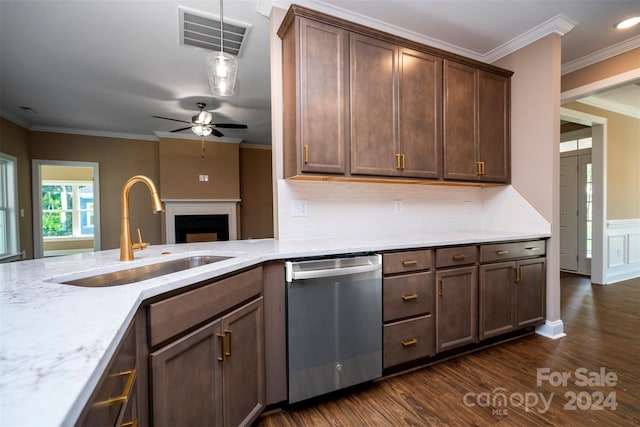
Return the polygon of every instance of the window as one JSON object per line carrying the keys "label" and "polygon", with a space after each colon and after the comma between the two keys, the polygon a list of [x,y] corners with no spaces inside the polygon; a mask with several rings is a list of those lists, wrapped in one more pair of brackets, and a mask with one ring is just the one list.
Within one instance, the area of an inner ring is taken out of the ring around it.
{"label": "window", "polygon": [[586,232],[585,236],[586,244],[586,257],[590,259],[592,258],[592,253],[593,213],[593,191],[592,168],[592,163],[586,163],[585,167],[586,181],[586,196],[585,200],[586,206]]}
{"label": "window", "polygon": [[6,259],[19,254],[18,222],[17,179],[17,161],[15,157],[0,153],[0,259]]}
{"label": "window", "polygon": [[583,138],[561,142],[560,145],[560,153],[566,152],[573,151],[590,148],[592,147],[592,137]]}
{"label": "window", "polygon": [[60,181],[42,180],[42,229],[44,238],[59,237],[92,237],[94,233],[93,182],[87,181]]}

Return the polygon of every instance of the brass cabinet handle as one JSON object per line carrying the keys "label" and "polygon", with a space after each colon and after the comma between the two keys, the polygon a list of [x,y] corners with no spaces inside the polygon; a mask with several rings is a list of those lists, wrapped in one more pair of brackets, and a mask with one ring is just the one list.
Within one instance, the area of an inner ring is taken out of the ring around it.
{"label": "brass cabinet handle", "polygon": [[223,334],[217,334],[220,346],[221,349],[220,354],[217,358],[218,361],[224,361],[225,351],[225,335]]}
{"label": "brass cabinet handle", "polygon": [[402,260],[402,265],[405,266],[413,266],[417,265],[418,261],[416,260],[404,260],[403,262]]}
{"label": "brass cabinet handle", "polygon": [[457,255],[452,256],[452,259],[455,261],[461,261],[465,259],[465,255],[461,254]]}
{"label": "brass cabinet handle", "polygon": [[94,408],[102,408],[115,405],[120,404],[127,402],[127,401],[136,378],[136,368],[131,370],[125,371],[111,375],[110,377],[113,378],[122,377],[126,376],[127,378],[123,391],[120,396],[112,397],[108,398],[107,400],[95,402],[92,406]]}
{"label": "brass cabinet handle", "polygon": [[515,275],[515,282],[517,283],[522,281],[522,271],[521,267],[514,267]]}
{"label": "brass cabinet handle", "polygon": [[402,298],[403,301],[407,301],[414,300],[418,298],[418,295],[414,293],[415,294],[407,295],[403,295]]}
{"label": "brass cabinet handle", "polygon": [[507,250],[499,250],[495,252],[498,255],[504,255],[509,253],[509,251]]}
{"label": "brass cabinet handle", "polygon": [[478,175],[484,175],[485,171],[485,165],[483,161],[480,161],[476,162],[476,171]]}
{"label": "brass cabinet handle", "polygon": [[401,169],[404,170],[405,168],[405,154],[402,154],[401,157]]}
{"label": "brass cabinet handle", "polygon": [[397,153],[399,154],[394,155],[396,156],[396,169],[400,170],[401,168],[402,170],[401,163],[401,154]]}
{"label": "brass cabinet handle", "polygon": [[401,341],[402,346],[406,348],[407,347],[414,345],[418,343],[418,340],[415,338],[413,338],[407,341]]}
{"label": "brass cabinet handle", "polygon": [[304,153],[304,163],[308,163],[309,161],[309,149],[308,145],[305,144],[303,147]]}
{"label": "brass cabinet handle", "polygon": [[120,424],[120,427],[137,427],[138,425],[138,421],[136,418],[135,420],[127,421],[129,422],[124,422]]}
{"label": "brass cabinet handle", "polygon": [[443,282],[444,281],[440,280],[438,282],[438,295],[441,296],[443,295]]}
{"label": "brass cabinet handle", "polygon": [[232,356],[232,331],[230,330],[225,330],[224,332],[228,337],[228,352],[225,353],[225,356],[230,357]]}
{"label": "brass cabinet handle", "polygon": [[536,247],[527,247],[525,248],[526,250],[537,251],[541,249],[542,248]]}

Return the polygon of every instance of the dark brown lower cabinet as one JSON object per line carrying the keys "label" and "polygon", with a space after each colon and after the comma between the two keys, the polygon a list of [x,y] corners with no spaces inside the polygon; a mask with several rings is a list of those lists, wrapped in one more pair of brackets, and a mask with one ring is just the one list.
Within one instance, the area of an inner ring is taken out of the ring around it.
{"label": "dark brown lower cabinet", "polygon": [[263,301],[261,297],[150,354],[153,425],[157,427],[182,425],[205,426],[227,426],[250,425],[264,408],[265,395],[264,368]]}
{"label": "dark brown lower cabinet", "polygon": [[545,309],[546,258],[536,258],[532,259],[480,265],[480,317],[479,332],[481,340],[506,333],[521,328],[538,324],[544,321]]}
{"label": "dark brown lower cabinet", "polygon": [[437,271],[436,280],[436,352],[440,352],[467,344],[478,342],[477,311],[477,266],[473,266]]}

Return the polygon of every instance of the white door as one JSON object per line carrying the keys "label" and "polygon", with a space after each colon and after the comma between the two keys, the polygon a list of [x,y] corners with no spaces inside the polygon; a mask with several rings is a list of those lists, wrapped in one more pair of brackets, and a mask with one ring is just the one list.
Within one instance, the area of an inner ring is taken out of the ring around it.
{"label": "white door", "polygon": [[578,272],[578,243],[579,239],[578,230],[579,219],[578,210],[578,155],[564,156],[560,158],[560,269],[568,271]]}

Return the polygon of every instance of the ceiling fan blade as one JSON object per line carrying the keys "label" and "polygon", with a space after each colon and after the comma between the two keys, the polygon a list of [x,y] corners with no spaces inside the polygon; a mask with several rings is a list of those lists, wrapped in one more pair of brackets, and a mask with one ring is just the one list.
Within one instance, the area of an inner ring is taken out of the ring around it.
{"label": "ceiling fan blade", "polygon": [[193,128],[191,127],[193,126],[189,126],[187,127],[183,127],[185,128],[176,129],[169,132],[178,132],[183,131],[189,129]]}
{"label": "ceiling fan blade", "polygon": [[178,122],[187,123],[192,123],[187,121],[177,119],[169,118],[168,117],[156,116],[155,115],[151,117],[162,119],[174,121]]}
{"label": "ceiling fan blade", "polygon": [[211,125],[217,127],[222,128],[226,128],[241,129],[245,129],[249,127],[245,124],[240,124],[220,123],[215,123]]}
{"label": "ceiling fan blade", "polygon": [[214,128],[212,128],[212,132],[214,136],[219,137],[225,136],[224,135],[223,133],[219,131]]}

